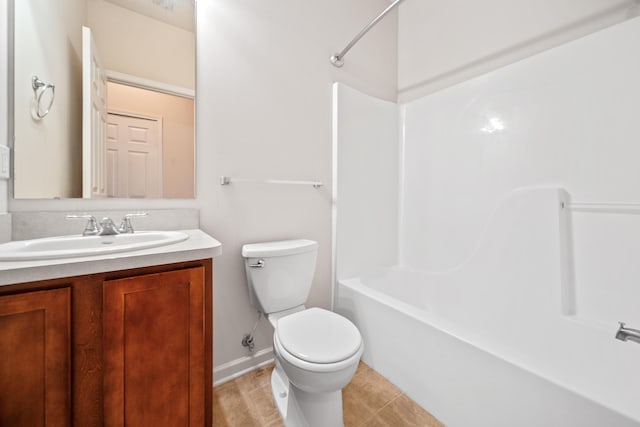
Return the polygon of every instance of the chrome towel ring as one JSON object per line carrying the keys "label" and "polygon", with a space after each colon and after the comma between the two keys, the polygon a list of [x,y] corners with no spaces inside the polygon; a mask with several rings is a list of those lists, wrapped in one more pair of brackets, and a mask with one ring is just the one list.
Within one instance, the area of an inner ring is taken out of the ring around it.
{"label": "chrome towel ring", "polygon": [[[34,91],[35,101],[35,113],[38,119],[42,119],[49,113],[54,101],[55,95],[55,84],[47,83],[39,79],[35,74],[32,78],[32,87]],[[43,109],[41,103],[43,96],[50,88],[51,94],[47,107]]]}

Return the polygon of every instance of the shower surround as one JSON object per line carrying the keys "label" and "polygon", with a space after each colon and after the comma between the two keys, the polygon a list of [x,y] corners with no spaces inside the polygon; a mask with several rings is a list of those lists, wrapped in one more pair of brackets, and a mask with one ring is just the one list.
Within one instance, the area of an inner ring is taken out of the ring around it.
{"label": "shower surround", "polygon": [[401,106],[378,100],[339,84],[334,87],[334,243],[335,304],[337,311],[352,319],[363,333],[366,351],[362,358],[449,426],[602,426],[640,426],[640,383],[629,376],[640,358],[640,345],[614,340],[618,320],[639,328],[640,265],[634,257],[640,252],[640,177],[637,114],[640,109],[640,59],[636,54],[640,37],[640,19],[636,18]]}

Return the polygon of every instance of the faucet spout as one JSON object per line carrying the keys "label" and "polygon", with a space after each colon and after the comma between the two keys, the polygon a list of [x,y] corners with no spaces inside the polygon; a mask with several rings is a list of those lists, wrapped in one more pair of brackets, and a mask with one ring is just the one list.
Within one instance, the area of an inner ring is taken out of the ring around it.
{"label": "faucet spout", "polygon": [[115,235],[120,234],[117,229],[115,224],[112,219],[106,217],[105,216],[100,223],[100,230],[98,234],[100,236],[111,235]]}
{"label": "faucet spout", "polygon": [[640,344],[640,330],[636,329],[630,328],[625,327],[625,323],[619,321],[619,328],[616,333],[615,338],[619,340],[626,341],[632,341]]}

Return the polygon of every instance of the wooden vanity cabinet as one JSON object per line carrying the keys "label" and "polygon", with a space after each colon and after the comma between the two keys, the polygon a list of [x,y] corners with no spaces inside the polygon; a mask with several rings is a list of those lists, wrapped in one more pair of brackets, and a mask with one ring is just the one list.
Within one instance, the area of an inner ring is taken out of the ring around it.
{"label": "wooden vanity cabinet", "polygon": [[[0,426],[22,427],[43,426],[112,427],[126,426],[147,427],[200,427],[212,425],[212,259],[187,262],[0,287]],[[19,354],[14,354],[15,340],[20,341]]]}
{"label": "wooden vanity cabinet", "polygon": [[205,426],[205,353],[204,268],[196,267],[187,269],[105,281],[103,286],[104,328],[104,384],[105,426],[150,426]]}

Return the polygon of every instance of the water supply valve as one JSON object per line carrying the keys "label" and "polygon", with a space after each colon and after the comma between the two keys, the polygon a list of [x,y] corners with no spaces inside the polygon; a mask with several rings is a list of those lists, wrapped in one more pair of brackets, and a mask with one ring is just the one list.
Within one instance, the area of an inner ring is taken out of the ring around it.
{"label": "water supply valve", "polygon": [[250,334],[248,334],[244,336],[242,340],[242,346],[246,347],[251,351],[253,351],[255,345],[254,343],[253,336]]}

